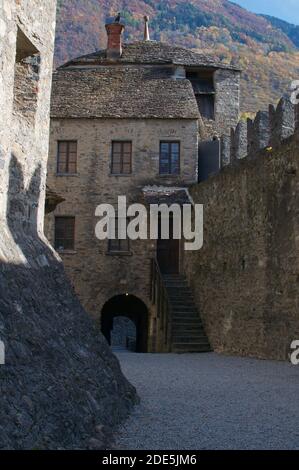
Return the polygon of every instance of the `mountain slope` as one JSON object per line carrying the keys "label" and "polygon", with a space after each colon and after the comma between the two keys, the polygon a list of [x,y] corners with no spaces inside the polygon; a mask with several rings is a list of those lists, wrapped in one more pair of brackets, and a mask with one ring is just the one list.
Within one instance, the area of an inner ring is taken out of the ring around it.
{"label": "mountain slope", "polygon": [[115,15],[118,10],[122,12],[123,20],[126,25],[125,40],[129,41],[142,38],[144,13],[151,17],[151,38],[218,55],[223,62],[239,64],[244,70],[242,81],[242,112],[253,112],[264,107],[270,102],[276,102],[280,96],[288,91],[291,81],[299,76],[299,55],[296,31],[287,23],[260,15],[256,15],[226,0],[190,0],[187,4],[186,0],[58,0],[57,35],[55,56],[57,65],[71,58],[106,46],[105,22],[107,17]]}
{"label": "mountain slope", "polygon": [[299,48],[299,26],[297,25],[291,24],[283,20],[267,15],[262,15],[265,19],[271,23],[274,27],[280,30],[285,34],[286,34],[293,44],[298,48]]}

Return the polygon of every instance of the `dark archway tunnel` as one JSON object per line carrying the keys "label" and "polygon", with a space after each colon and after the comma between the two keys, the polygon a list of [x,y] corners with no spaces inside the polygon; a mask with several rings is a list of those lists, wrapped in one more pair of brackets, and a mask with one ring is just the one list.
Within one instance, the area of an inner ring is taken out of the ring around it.
{"label": "dark archway tunnel", "polygon": [[126,294],[116,296],[107,301],[102,310],[101,321],[101,329],[109,344],[111,345],[111,333],[113,329],[113,320],[117,317],[126,317],[133,321],[136,327],[136,352],[145,353],[147,352],[148,335],[148,309],[142,300],[132,295],[124,295]]}

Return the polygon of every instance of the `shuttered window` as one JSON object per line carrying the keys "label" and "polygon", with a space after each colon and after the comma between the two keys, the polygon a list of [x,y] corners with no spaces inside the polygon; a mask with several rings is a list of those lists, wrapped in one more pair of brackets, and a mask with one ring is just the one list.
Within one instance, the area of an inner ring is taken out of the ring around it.
{"label": "shuttered window", "polygon": [[75,217],[55,217],[55,249],[60,251],[67,250],[75,250]]}
{"label": "shuttered window", "polygon": [[59,141],[58,144],[57,170],[57,174],[77,174],[77,141]]}
{"label": "shuttered window", "polygon": [[164,141],[160,143],[160,174],[178,175],[180,172],[180,142],[176,142],[170,141],[171,142]]}
{"label": "shuttered window", "polygon": [[112,144],[112,154],[111,169],[111,173],[117,175],[124,175],[132,173],[132,142],[128,141],[127,142],[121,141],[113,141]]}

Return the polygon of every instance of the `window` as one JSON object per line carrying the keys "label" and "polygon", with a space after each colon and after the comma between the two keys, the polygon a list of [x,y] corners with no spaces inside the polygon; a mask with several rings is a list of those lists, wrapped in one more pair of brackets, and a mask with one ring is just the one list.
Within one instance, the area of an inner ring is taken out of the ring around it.
{"label": "window", "polygon": [[57,170],[57,174],[77,174],[77,141],[59,141],[58,144]]}
{"label": "window", "polygon": [[215,118],[214,105],[214,95],[204,94],[200,94],[196,96],[196,97],[199,109],[200,112],[202,117],[210,120],[214,120]]}
{"label": "window", "polygon": [[180,142],[160,142],[160,174],[177,175],[180,173]]}
{"label": "window", "polygon": [[[108,252],[113,254],[114,253],[128,253],[130,249],[129,243],[129,239],[118,239],[118,218],[116,218],[115,227],[115,239],[110,239],[108,245]],[[128,221],[127,219],[121,219],[121,222],[127,225]]]}
{"label": "window", "polygon": [[132,170],[132,142],[128,141],[129,142],[119,141],[113,141],[112,144],[112,154],[111,169],[111,173],[119,175],[124,174],[131,174]]}
{"label": "window", "polygon": [[199,110],[203,118],[211,120],[215,120],[215,94],[214,79],[213,72],[209,71],[202,71],[186,70],[186,78],[191,82],[195,95],[198,105]]}
{"label": "window", "polygon": [[60,251],[69,250],[75,250],[75,217],[55,217],[55,249]]}

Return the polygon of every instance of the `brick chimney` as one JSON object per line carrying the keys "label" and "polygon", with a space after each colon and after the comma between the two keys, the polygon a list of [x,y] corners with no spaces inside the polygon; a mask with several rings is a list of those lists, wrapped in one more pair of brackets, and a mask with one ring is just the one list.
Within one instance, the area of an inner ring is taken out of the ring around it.
{"label": "brick chimney", "polygon": [[125,28],[126,27],[122,24],[118,22],[113,22],[115,23],[107,24],[105,25],[108,37],[107,52],[107,58],[112,59],[117,59],[121,57],[122,53],[122,34]]}

